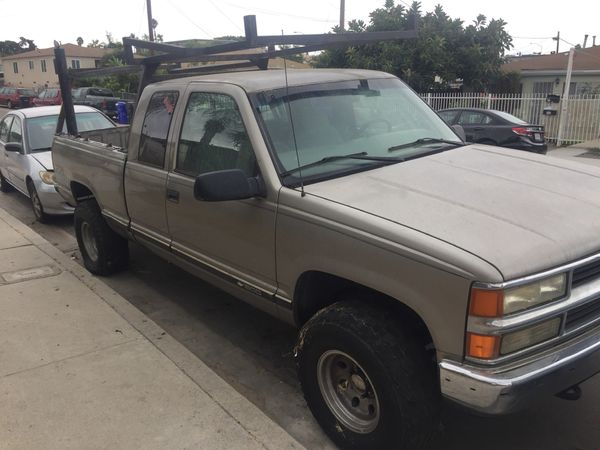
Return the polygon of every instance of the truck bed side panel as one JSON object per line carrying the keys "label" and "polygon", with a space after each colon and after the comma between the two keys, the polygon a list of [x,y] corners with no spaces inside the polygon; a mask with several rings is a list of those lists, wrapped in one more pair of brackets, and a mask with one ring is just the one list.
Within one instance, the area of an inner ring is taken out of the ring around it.
{"label": "truck bed side panel", "polygon": [[123,173],[125,165],[126,153],[121,149],[97,142],[83,139],[63,136],[57,136],[54,141],[52,152],[55,171],[55,178],[59,192],[69,203],[83,199],[73,188],[74,185],[80,185],[90,190],[105,214],[124,223],[129,222],[123,188]]}

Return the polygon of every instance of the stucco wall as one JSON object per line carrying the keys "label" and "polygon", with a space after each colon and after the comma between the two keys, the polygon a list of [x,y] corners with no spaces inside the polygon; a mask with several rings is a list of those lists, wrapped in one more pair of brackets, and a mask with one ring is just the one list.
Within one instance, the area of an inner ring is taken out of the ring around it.
{"label": "stucco wall", "polygon": [[[43,89],[46,85],[49,87],[58,87],[59,81],[54,69],[53,58],[49,56],[45,57],[38,57],[34,58],[10,60],[5,58],[3,61],[5,81],[5,86],[11,86],[33,88],[37,90]],[[71,69],[73,60],[80,60],[80,68],[96,68],[95,58],[77,57],[75,58],[67,56],[67,66]],[[46,72],[42,72],[42,60],[46,61]],[[18,73],[15,74],[13,64],[15,61],[18,65]],[[29,61],[33,62],[33,69],[30,69]]]}

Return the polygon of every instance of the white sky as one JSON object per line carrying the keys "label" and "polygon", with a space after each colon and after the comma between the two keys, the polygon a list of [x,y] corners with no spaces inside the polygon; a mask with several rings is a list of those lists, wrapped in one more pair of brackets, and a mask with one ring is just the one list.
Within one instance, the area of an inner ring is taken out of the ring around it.
{"label": "white sky", "polygon": [[[159,22],[157,32],[163,35],[166,41],[243,34],[243,15],[256,14],[259,35],[280,34],[282,30],[287,34],[300,33],[325,33],[339,22],[339,0],[255,0],[251,2],[240,0],[152,0],[153,17]],[[39,48],[50,47],[54,40],[74,43],[79,35],[84,39],[84,45],[94,39],[104,40],[108,30],[117,40],[133,32],[139,36],[147,32],[146,0],[106,0],[100,1],[74,0],[0,0],[0,40],[19,40],[20,35],[33,40]],[[507,30],[513,36],[515,47],[511,52],[529,53],[542,51],[548,53],[556,48],[556,42],[551,39],[560,29],[562,39],[575,44],[583,42],[584,34],[589,34],[588,47],[594,34],[600,46],[600,2],[596,0],[572,0],[566,3],[547,0],[485,0],[481,1],[453,0],[444,3],[436,0],[422,0],[422,12],[429,12],[440,2],[450,17],[459,18],[469,25],[480,12],[490,18],[502,18],[508,23]],[[368,23],[368,12],[383,6],[384,0],[346,0],[346,20],[361,19]],[[565,51],[571,46],[562,41],[560,50]]]}

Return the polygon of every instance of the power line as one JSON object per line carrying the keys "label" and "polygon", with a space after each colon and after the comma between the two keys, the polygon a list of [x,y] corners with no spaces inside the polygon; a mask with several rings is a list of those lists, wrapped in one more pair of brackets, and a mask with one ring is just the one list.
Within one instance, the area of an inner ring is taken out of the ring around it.
{"label": "power line", "polygon": [[244,32],[239,25],[232,20],[229,16],[224,13],[223,12],[212,0],[209,0],[209,3],[222,15],[232,24],[243,34]]}
{"label": "power line", "polygon": [[180,10],[178,6],[174,4],[171,0],[167,0],[170,5],[182,16],[187,20],[193,25],[201,31],[207,36],[212,39],[212,37],[211,33],[209,33],[190,18],[189,15]]}
{"label": "power line", "polygon": [[325,20],[320,18],[314,17],[297,15],[266,9],[253,7],[250,9],[245,6],[242,6],[231,2],[223,1],[222,3],[228,4],[230,6],[247,11],[251,10],[256,12],[260,12],[264,14],[281,17],[290,17],[299,19],[315,21],[316,22],[333,23],[337,23],[337,20]]}

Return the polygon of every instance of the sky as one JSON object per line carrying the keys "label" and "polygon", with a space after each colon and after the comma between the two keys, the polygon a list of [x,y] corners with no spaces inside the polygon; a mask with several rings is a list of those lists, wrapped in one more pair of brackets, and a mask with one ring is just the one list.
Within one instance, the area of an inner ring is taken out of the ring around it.
{"label": "sky", "polygon": [[[164,36],[165,41],[243,34],[243,15],[256,14],[259,35],[307,33],[326,33],[339,22],[340,0],[255,0],[251,2],[242,0],[152,0],[152,15],[158,22],[157,32]],[[95,39],[106,42],[106,32],[110,32],[117,40],[132,33],[140,36],[147,32],[146,0],[104,0],[100,1],[74,0],[0,0],[0,40],[18,40],[22,36],[33,40],[39,48],[51,47],[54,41],[75,43],[78,36],[84,38],[84,45]],[[448,15],[463,20],[467,26],[481,13],[489,19],[502,18],[507,24],[506,30],[513,36],[514,47],[509,54],[542,52],[546,54],[556,49],[556,42],[550,38],[561,31],[560,51],[567,51],[571,45],[583,44],[584,34],[589,34],[588,46],[592,45],[592,35],[598,35],[596,43],[600,46],[600,2],[593,0],[571,0],[567,3],[535,0],[484,0],[480,1],[454,0],[444,2],[422,0],[422,12],[433,11],[436,4],[441,4]],[[383,6],[385,0],[346,0],[346,20],[361,19],[368,23],[370,11]],[[407,5],[410,1],[395,1]]]}

